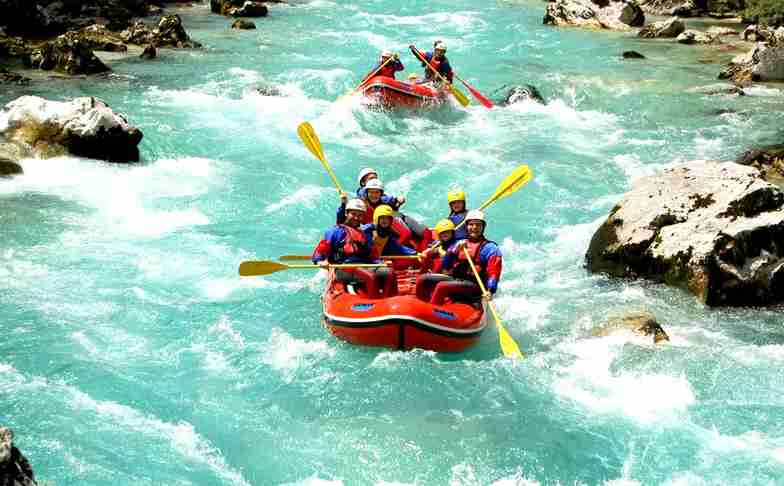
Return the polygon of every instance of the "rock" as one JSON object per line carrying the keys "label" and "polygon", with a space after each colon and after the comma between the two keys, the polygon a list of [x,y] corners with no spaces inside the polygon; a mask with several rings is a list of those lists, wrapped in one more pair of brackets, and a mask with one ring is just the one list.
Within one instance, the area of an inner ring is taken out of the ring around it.
{"label": "rock", "polygon": [[0,67],[0,83],[8,84],[27,85],[30,83],[30,79],[15,73],[6,70]]}
{"label": "rock", "polygon": [[147,15],[150,16],[156,16],[163,15],[164,11],[165,10],[161,7],[156,5],[149,5],[147,9]]}
{"label": "rock", "polygon": [[508,90],[507,94],[499,104],[503,106],[509,106],[509,105],[530,100],[543,104],[545,104],[545,101],[538,89],[534,86],[529,84],[523,84],[525,85],[515,86]]}
{"label": "rock", "polygon": [[92,0],[88,1],[66,0],[0,0],[0,25],[6,24],[10,33],[39,39],[55,37],[68,31],[78,30],[89,25],[94,24],[99,20],[111,30],[120,30],[128,26],[133,17],[147,15],[148,2],[144,0]]}
{"label": "rock", "polygon": [[102,73],[110,70],[94,53],[90,47],[89,43],[84,40],[75,32],[68,32],[45,44],[40,48],[32,52],[31,59],[32,67],[44,70],[54,70],[72,75]]}
{"label": "rock", "polygon": [[652,15],[665,16],[693,17],[699,14],[700,10],[693,0],[641,0],[640,5],[644,13]]}
{"label": "rock", "polygon": [[10,429],[0,426],[0,485],[7,486],[36,486],[37,484],[34,478],[34,474],[28,461],[13,443],[14,434]]}
{"label": "rock", "polygon": [[284,93],[278,88],[274,86],[259,86],[255,88],[255,92],[263,96],[284,96]]}
{"label": "rock", "polygon": [[732,95],[745,96],[745,91],[741,88],[737,86],[732,85],[728,86],[724,85],[718,87],[714,85],[715,86],[711,86],[695,89],[694,91],[707,95],[711,96],[728,95]]}
{"label": "rock", "polygon": [[210,0],[210,9],[212,13],[220,14],[221,13],[222,1],[220,0]]}
{"label": "rock", "polygon": [[775,40],[775,31],[771,28],[755,24],[747,26],[741,34],[741,39],[751,42],[763,42],[773,40]]}
{"label": "rock", "polygon": [[241,7],[230,10],[229,15],[236,17],[260,17],[267,16],[268,10],[266,6],[262,2],[256,1],[245,1]]}
{"label": "rock", "polygon": [[678,17],[672,17],[662,21],[654,22],[642,28],[638,33],[638,37],[645,38],[674,38],[676,37],[685,30],[685,24]]}
{"label": "rock", "polygon": [[133,24],[127,29],[120,33],[120,37],[127,43],[138,45],[152,45],[158,47],[191,48],[196,48],[201,47],[201,44],[190,39],[183,27],[179,15],[173,14],[162,16],[158,24],[154,29],[139,20]]}
{"label": "rock", "polygon": [[645,59],[645,56],[640,53],[636,51],[625,51],[621,56],[625,59]]}
{"label": "rock", "polygon": [[20,59],[25,66],[30,66],[30,57],[33,49],[20,37],[10,37],[0,32],[0,58]]}
{"label": "rock", "polygon": [[736,159],[736,163],[743,165],[755,167],[760,170],[765,180],[780,186],[784,185],[784,144],[776,144],[748,150],[742,154]]}
{"label": "rock", "polygon": [[93,50],[115,52],[126,52],[127,48],[119,34],[109,31],[105,25],[94,24],[80,30],[77,35]]}
{"label": "rock", "polygon": [[653,344],[659,344],[663,342],[669,342],[669,337],[652,313],[645,311],[627,313],[625,316],[610,318],[599,330],[594,333],[597,336],[607,336],[621,330],[629,330],[637,334],[644,336],[651,336],[653,340]]}
{"label": "rock", "polygon": [[708,35],[707,33],[702,31],[694,30],[689,29],[684,31],[676,37],[676,42],[683,44],[709,44],[714,42],[718,40],[718,38],[713,36]]}
{"label": "rock", "polygon": [[588,270],[619,277],[652,279],[687,289],[708,305],[754,306],[771,304],[784,299],[784,201],[784,194],[775,186],[763,180],[759,170],[733,163],[697,161],[667,169],[662,174],[637,180],[632,189],[613,209],[607,219],[593,236],[586,257]]}
{"label": "rock", "polygon": [[253,22],[242,19],[237,19],[231,26],[232,29],[237,29],[246,30],[255,29],[257,28],[255,24]]}
{"label": "rock", "polygon": [[733,36],[738,35],[738,32],[734,29],[727,27],[713,26],[709,28],[706,31],[708,35],[715,37]]}
{"label": "rock", "polygon": [[138,145],[143,136],[140,130],[128,124],[125,118],[111,110],[105,103],[92,97],[81,97],[68,102],[49,101],[35,96],[23,96],[7,104],[4,109],[4,114],[7,118],[7,126],[0,134],[10,141],[32,147],[33,153],[44,158],[66,151],[74,155],[117,162],[139,161]]}
{"label": "rock", "polygon": [[166,46],[182,48],[195,48],[202,47],[200,43],[191,40],[184,29],[180,16],[176,14],[170,14],[162,16],[153,34],[153,43],[159,47]]}
{"label": "rock", "polygon": [[149,59],[155,59],[157,56],[157,49],[152,45],[147,45],[140,56],[140,58],[151,60]]}
{"label": "rock", "polygon": [[[22,167],[17,163],[11,160],[5,159],[0,156],[0,177],[6,177],[23,173]],[[0,457],[0,464],[2,464],[2,457]],[[0,456],[2,456],[2,451],[0,451]],[[3,447],[0,445],[0,449]],[[4,484],[1,481],[0,484]],[[1,472],[0,475],[1,478]]]}
{"label": "rock", "polygon": [[719,74],[719,79],[729,79],[738,84],[744,85],[754,81],[777,81],[784,80],[784,44],[779,46],[761,42],[755,45],[749,52],[735,57]]}
{"label": "rock", "polygon": [[640,26],[644,24],[644,13],[635,0],[555,0],[548,3],[543,21],[544,25],[565,26],[575,26],[616,30],[627,30],[631,27]]}

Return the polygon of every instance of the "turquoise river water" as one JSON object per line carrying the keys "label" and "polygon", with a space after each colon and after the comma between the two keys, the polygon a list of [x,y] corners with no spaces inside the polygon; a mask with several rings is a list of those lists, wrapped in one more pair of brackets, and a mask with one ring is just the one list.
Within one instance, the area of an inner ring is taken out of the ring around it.
{"label": "turquoise river water", "polygon": [[[22,161],[26,175],[0,182],[0,422],[16,430],[19,445],[45,484],[66,485],[738,485],[784,485],[784,344],[781,310],[709,310],[683,291],[649,283],[617,281],[585,273],[582,260],[592,233],[636,177],[655,173],[670,164],[702,158],[731,160],[747,147],[782,135],[784,99],[780,86],[757,86],[745,97],[707,96],[699,90],[715,84],[720,65],[700,62],[734,55],[666,42],[639,41],[633,35],[541,26],[544,4],[539,1],[418,0],[314,1],[274,7],[255,31],[234,31],[204,4],[178,10],[190,35],[206,46],[200,50],[162,50],[158,60],[114,59],[109,78],[42,81],[0,93],[2,104],[26,93],[60,100],[88,94],[102,98],[144,132],[141,164],[122,166],[69,157]],[[490,208],[488,235],[500,243],[506,261],[497,305],[506,326],[527,356],[516,363],[501,357],[496,330],[490,328],[477,347],[457,355],[360,348],[335,340],[320,324],[320,297],[325,275],[288,271],[265,278],[239,279],[238,262],[309,252],[333,220],[337,197],[326,173],[296,137],[298,123],[311,121],[340,180],[350,189],[361,166],[378,167],[391,192],[408,196],[407,212],[431,224],[445,214],[447,188],[460,185],[478,206],[515,165],[529,163],[536,177],[524,189]],[[335,99],[358,82],[384,47],[399,51],[408,68],[419,70],[405,47],[412,42],[426,48],[437,37],[447,42],[453,67],[486,95],[509,85],[532,83],[549,101],[489,110],[477,105],[409,115],[374,112]],[[644,308],[656,314],[673,341],[657,349],[645,338],[622,333],[596,338],[593,331],[613,315]],[[621,51],[639,49],[649,59],[639,62],[622,61]],[[253,90],[260,85],[277,86],[286,96],[261,96]]]}

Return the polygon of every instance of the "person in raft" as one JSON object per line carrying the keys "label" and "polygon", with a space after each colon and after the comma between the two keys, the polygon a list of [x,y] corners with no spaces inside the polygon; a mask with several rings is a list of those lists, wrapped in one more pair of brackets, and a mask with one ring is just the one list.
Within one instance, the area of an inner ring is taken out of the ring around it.
{"label": "person in raft", "polygon": [[[442,261],[442,270],[454,277],[469,282],[476,282],[476,278],[468,263],[464,248],[467,249],[486,288],[491,295],[496,293],[502,270],[502,254],[498,246],[495,242],[486,239],[484,235],[486,224],[484,213],[479,210],[471,210],[466,216],[467,239],[459,240],[448,249]],[[476,292],[479,293],[479,287],[476,285]]]}
{"label": "person in raft", "polygon": [[[425,70],[425,80],[428,81],[440,82],[440,79],[433,73],[433,68],[451,83],[453,82],[453,72],[450,64],[446,56],[447,47],[445,43],[440,41],[436,41],[433,51],[425,53],[424,56],[427,63],[421,63]],[[415,46],[410,44],[410,49],[414,52]]]}
{"label": "person in raft", "polygon": [[[447,197],[450,210],[448,218],[456,227],[462,223],[468,212],[466,205],[466,199],[464,191],[457,189],[448,191]],[[462,224],[455,232],[455,239],[460,240],[467,238],[466,224]]]}
{"label": "person in raft", "polygon": [[397,233],[392,229],[392,225],[395,213],[394,209],[387,205],[379,205],[374,212],[374,222],[361,227],[371,249],[371,257],[377,260],[384,256],[403,255],[417,255],[416,251],[399,243]]}
{"label": "person in raft", "polygon": [[[359,186],[356,192],[358,198],[362,199],[366,199],[366,193],[365,186],[370,180],[379,178],[377,171],[371,168],[364,168],[359,172],[358,181]],[[383,204],[391,206],[396,210],[406,202],[406,198],[403,196],[397,196],[397,197],[385,194],[382,194],[381,199]]]}
{"label": "person in raft", "polygon": [[366,79],[371,79],[368,77],[376,73],[375,76],[383,76],[395,78],[395,73],[405,69],[399,58],[399,54],[386,49],[382,53],[378,64],[373,67],[366,77]]}
{"label": "person in raft", "polygon": [[[365,203],[360,199],[352,199],[347,202],[344,221],[329,229],[314,250],[312,257],[313,263],[326,268],[329,264],[372,263],[378,263],[377,259],[373,258],[370,242],[360,227],[361,221],[366,211]],[[335,279],[346,285],[359,286],[363,287],[369,298],[380,297],[388,283],[396,280],[391,277],[391,269],[387,268],[370,269],[356,268],[340,268],[335,273]]]}
{"label": "person in raft", "polygon": [[422,259],[421,269],[422,273],[432,272],[440,274],[442,259],[445,255],[447,250],[456,242],[455,235],[455,225],[450,219],[441,219],[435,226],[433,230],[438,240],[436,244],[422,252],[423,261]]}
{"label": "person in raft", "polygon": [[[398,199],[390,196],[385,197],[384,190],[384,184],[377,178],[370,178],[360,192],[362,195],[361,200],[365,203],[366,211],[361,221],[362,224],[369,224],[373,222],[374,213],[377,207],[385,204],[397,210],[401,204]],[[346,213],[344,203],[337,210],[337,223],[340,224],[345,220]],[[342,202],[346,196],[342,194],[341,198]]]}

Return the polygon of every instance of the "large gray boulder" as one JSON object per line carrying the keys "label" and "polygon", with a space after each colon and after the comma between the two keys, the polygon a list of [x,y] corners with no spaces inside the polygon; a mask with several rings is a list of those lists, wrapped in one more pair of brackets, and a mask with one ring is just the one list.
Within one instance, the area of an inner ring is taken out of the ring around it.
{"label": "large gray boulder", "polygon": [[555,0],[548,3],[543,21],[545,25],[564,26],[574,26],[599,29],[622,30],[628,30],[632,27],[643,25],[645,18],[642,10],[635,0]]}
{"label": "large gray boulder", "polygon": [[163,15],[156,26],[152,27],[140,21],[136,21],[130,26],[119,34],[120,38],[125,42],[132,44],[143,46],[151,45],[157,47],[188,48],[200,48],[201,44],[191,39],[183,27],[181,19],[177,14]]}
{"label": "large gray boulder", "polygon": [[[23,173],[23,169],[19,164],[14,161],[0,157],[0,177],[6,177]],[[1,481],[0,484],[4,484]]]}
{"label": "large gray boulder", "polygon": [[643,0],[639,2],[641,7],[645,14],[664,16],[671,16],[692,17],[698,15],[700,10],[694,0]]}
{"label": "large gray boulder", "polygon": [[618,277],[651,279],[687,289],[708,305],[754,306],[771,304],[784,299],[784,194],[775,186],[765,181],[757,169],[729,162],[696,161],[668,169],[659,175],[639,179],[616,206],[592,238],[586,257],[588,270]]}
{"label": "large gray boulder", "polygon": [[33,67],[45,70],[53,70],[72,75],[104,73],[110,70],[94,53],[89,42],[81,38],[79,32],[68,32],[57,37],[54,41],[46,43],[31,53],[31,62]]}
{"label": "large gray boulder", "polygon": [[718,37],[711,35],[706,32],[692,29],[687,29],[676,37],[676,42],[683,44],[708,44],[718,42]]}
{"label": "large gray boulder", "polygon": [[738,84],[744,85],[754,81],[784,81],[784,42],[774,41],[772,42],[758,42],[749,52],[735,57],[719,74],[719,79],[729,79]]}
{"label": "large gray boulder", "polygon": [[36,96],[23,96],[5,105],[2,116],[5,121],[0,127],[0,136],[11,142],[28,147],[37,157],[46,158],[67,153],[79,156],[117,162],[130,162],[139,160],[139,151],[138,146],[143,136],[140,130],[128,124],[125,118],[111,110],[105,103],[92,97],[77,98],[69,102],[50,101]]}
{"label": "large gray boulder", "polygon": [[34,478],[34,474],[28,461],[13,443],[13,433],[10,429],[0,426],[0,485],[5,486],[36,486],[37,484]]}

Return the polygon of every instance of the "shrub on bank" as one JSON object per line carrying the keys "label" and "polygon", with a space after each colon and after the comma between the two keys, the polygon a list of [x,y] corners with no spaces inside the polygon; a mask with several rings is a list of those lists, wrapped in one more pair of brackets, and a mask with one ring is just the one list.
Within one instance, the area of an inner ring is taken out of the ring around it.
{"label": "shrub on bank", "polygon": [[784,24],[784,0],[746,0],[747,6],[743,13],[744,20],[754,23],[759,23],[776,27]]}

